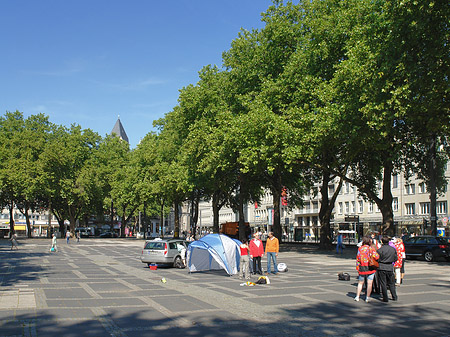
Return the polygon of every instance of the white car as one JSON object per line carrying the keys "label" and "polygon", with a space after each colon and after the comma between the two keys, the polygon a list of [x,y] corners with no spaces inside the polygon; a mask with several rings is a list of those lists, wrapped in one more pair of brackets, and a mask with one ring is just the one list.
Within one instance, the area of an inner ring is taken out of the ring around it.
{"label": "white car", "polygon": [[185,247],[184,254],[190,242],[180,239],[156,239],[154,240],[148,240],[146,241],[140,257],[142,263],[147,263],[150,267],[150,264],[159,264],[172,265],[178,268],[184,268],[183,260],[185,259],[185,256],[182,256],[182,250],[180,250],[178,246],[180,245]]}

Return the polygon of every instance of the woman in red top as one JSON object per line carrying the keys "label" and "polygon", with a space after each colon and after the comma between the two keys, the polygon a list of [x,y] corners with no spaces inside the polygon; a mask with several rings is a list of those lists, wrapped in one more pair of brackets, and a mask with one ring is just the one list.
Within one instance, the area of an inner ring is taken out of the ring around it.
{"label": "woman in red top", "polygon": [[372,242],[371,238],[364,236],[362,242],[362,244],[358,251],[356,259],[356,268],[359,273],[359,280],[357,288],[357,293],[354,299],[355,301],[359,301],[360,296],[365,279],[367,279],[366,302],[369,302],[370,295],[372,290],[372,285],[376,270],[371,270],[369,267],[369,261],[371,256],[378,261],[379,255],[375,249],[371,246]]}
{"label": "woman in red top", "polygon": [[397,286],[399,286],[403,277],[404,272],[404,268],[403,263],[404,265],[405,251],[405,247],[401,238],[396,238],[394,242],[395,248],[397,252],[397,256],[398,258],[396,262],[394,264],[394,268],[396,283]]}
{"label": "woman in red top", "polygon": [[261,259],[264,254],[264,249],[262,241],[259,238],[259,234],[255,232],[254,237],[255,238],[250,241],[249,250],[250,248],[250,257],[252,258],[253,262],[253,273],[255,274],[257,273],[262,275],[261,260]]}

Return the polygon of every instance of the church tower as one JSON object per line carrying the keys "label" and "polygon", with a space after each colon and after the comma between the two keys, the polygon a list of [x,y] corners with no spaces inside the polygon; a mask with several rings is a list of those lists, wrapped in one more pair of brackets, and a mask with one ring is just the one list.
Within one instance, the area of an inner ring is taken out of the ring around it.
{"label": "church tower", "polygon": [[129,141],[128,137],[120,120],[120,116],[118,116],[118,119],[113,128],[111,132],[111,135],[115,135],[121,139],[129,143]]}

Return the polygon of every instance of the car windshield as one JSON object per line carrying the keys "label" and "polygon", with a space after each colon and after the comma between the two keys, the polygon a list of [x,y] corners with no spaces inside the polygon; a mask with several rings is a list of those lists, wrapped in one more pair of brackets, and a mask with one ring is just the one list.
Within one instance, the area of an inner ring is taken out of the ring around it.
{"label": "car windshield", "polygon": [[436,239],[438,242],[438,244],[448,244],[449,242],[450,241],[446,240],[446,238],[441,237],[437,237]]}
{"label": "car windshield", "polygon": [[157,241],[158,242],[152,241],[146,243],[145,249],[160,250],[164,250],[165,248],[165,242]]}

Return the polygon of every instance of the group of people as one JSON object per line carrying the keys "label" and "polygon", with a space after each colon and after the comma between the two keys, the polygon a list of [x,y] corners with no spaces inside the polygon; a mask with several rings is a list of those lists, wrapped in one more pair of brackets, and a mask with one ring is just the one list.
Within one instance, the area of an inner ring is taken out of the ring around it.
{"label": "group of people", "polygon": [[[356,268],[359,274],[356,296],[354,300],[359,302],[364,283],[367,283],[366,290],[366,297],[365,301],[369,302],[370,296],[372,292],[372,288],[375,280],[377,281],[383,302],[389,302],[387,290],[389,289],[393,301],[397,301],[398,297],[396,291],[396,287],[402,283],[404,272],[405,250],[403,242],[400,238],[390,238],[387,236],[383,236],[380,243],[373,233],[372,236],[364,236],[360,247],[359,247],[356,259]],[[378,263],[371,262],[374,260]]]}
{"label": "group of people", "polygon": [[[250,258],[253,262],[252,269],[254,274],[258,274],[262,275],[263,273],[261,265],[261,259],[266,253],[267,257],[267,269],[266,274],[270,273],[274,274],[278,274],[277,259],[279,248],[279,241],[273,234],[273,232],[269,232],[265,250],[264,251],[263,243],[260,238],[259,231],[253,235],[253,239],[249,241],[245,240],[240,246],[241,257],[240,258],[240,265],[239,278],[250,279]],[[271,264],[273,263],[274,269],[272,273],[271,269]]]}

